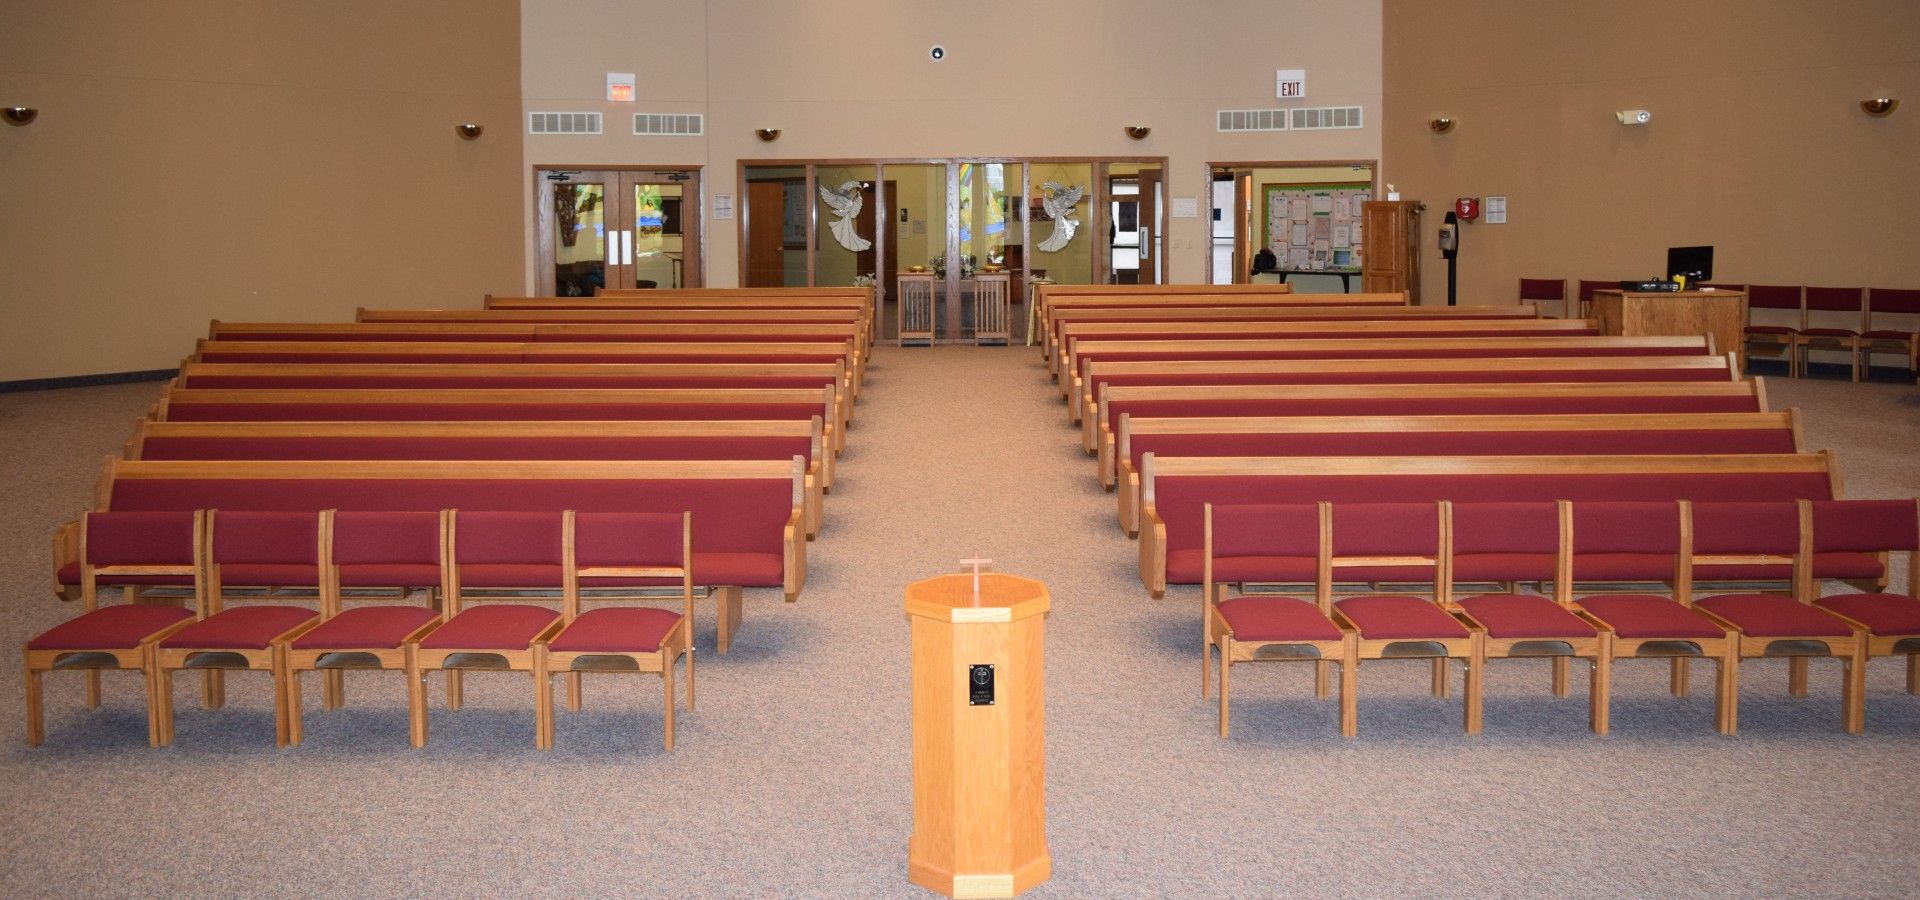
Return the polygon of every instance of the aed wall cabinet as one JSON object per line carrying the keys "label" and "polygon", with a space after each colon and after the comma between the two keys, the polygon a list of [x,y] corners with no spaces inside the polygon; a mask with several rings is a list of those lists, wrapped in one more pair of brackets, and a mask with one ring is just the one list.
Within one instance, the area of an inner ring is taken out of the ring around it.
{"label": "aed wall cabinet", "polygon": [[905,610],[910,621],[913,736],[913,830],[908,843],[910,882],[954,898],[1012,897],[1050,878],[1051,864],[1045,832],[1043,625],[1051,601],[1043,582],[1005,574],[981,573],[976,596],[973,574],[953,574],[910,583],[905,590]]}

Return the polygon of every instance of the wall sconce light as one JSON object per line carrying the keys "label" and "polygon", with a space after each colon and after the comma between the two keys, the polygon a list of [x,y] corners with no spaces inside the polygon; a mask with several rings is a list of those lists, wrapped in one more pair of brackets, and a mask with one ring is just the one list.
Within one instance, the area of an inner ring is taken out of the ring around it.
{"label": "wall sconce light", "polygon": [[39,109],[30,107],[15,106],[5,108],[3,113],[6,121],[12,125],[21,126],[31,123],[37,118]]}
{"label": "wall sconce light", "polygon": [[1125,126],[1125,132],[1130,139],[1137,141],[1142,140],[1149,136],[1151,130],[1150,126],[1134,125]]}
{"label": "wall sconce light", "polygon": [[772,142],[778,139],[782,133],[780,129],[766,128],[760,128],[755,130],[755,134],[762,142]]}
{"label": "wall sconce light", "polygon": [[1647,125],[1651,119],[1651,112],[1643,109],[1624,110],[1614,113],[1619,124],[1627,126]]}
{"label": "wall sconce light", "polygon": [[481,136],[484,130],[484,126],[474,123],[462,123],[455,126],[456,131],[464,140],[474,140]]}
{"label": "wall sconce light", "polygon": [[1431,131],[1436,134],[1446,134],[1453,130],[1457,121],[1450,117],[1443,117],[1432,118],[1428,124]]}
{"label": "wall sconce light", "polygon": [[1897,109],[1899,103],[1897,99],[1889,97],[1878,97],[1859,101],[1860,108],[1868,115],[1876,118],[1888,116]]}

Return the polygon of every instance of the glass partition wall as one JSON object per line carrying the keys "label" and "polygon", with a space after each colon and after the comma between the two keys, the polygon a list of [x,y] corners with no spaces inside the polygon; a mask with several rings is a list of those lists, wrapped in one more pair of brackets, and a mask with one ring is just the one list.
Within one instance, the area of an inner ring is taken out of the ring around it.
{"label": "glass partition wall", "polygon": [[[978,275],[1006,271],[1010,299],[1021,311],[1036,280],[1081,284],[1162,282],[1162,160],[1012,159],[916,160],[785,160],[742,163],[741,284],[749,286],[851,285],[873,279],[885,328],[892,332],[899,274],[932,273],[935,279],[937,336],[940,341],[970,340],[974,335],[970,301]],[[1024,335],[1024,311],[1013,316]]]}

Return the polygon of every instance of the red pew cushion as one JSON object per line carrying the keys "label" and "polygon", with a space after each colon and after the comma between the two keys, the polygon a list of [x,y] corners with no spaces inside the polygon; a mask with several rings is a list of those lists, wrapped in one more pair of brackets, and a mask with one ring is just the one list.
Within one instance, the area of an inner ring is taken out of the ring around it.
{"label": "red pew cushion", "polygon": [[591,610],[578,617],[550,642],[550,649],[559,652],[602,652],[611,653],[656,651],[671,629],[682,619],[681,613],[659,608],[624,607]]}
{"label": "red pew cushion", "polygon": [[1618,594],[1582,598],[1577,604],[1608,624],[1619,637],[1634,639],[1663,638],[1675,639],[1724,637],[1725,631],[1711,620],[1669,598],[1642,594]]}
{"label": "red pew cushion", "polygon": [[62,623],[34,638],[27,645],[29,650],[107,650],[128,649],[138,646],[140,641],[165,628],[192,617],[192,611],[181,607],[135,604],[127,604],[98,609]]}
{"label": "red pew cushion", "polygon": [[1235,640],[1252,642],[1269,641],[1329,641],[1341,639],[1340,630],[1312,603],[1294,597],[1241,597],[1219,603],[1217,607],[1233,632]]}
{"label": "red pew cushion", "polygon": [[437,615],[433,610],[423,607],[397,605],[358,607],[345,610],[294,640],[292,645],[295,649],[312,650],[351,649],[391,649],[399,647],[407,636]]}
{"label": "red pew cushion", "polygon": [[1470,597],[1460,601],[1461,607],[1487,628],[1488,636],[1496,638],[1576,638],[1593,637],[1598,633],[1589,623],[1548,598],[1533,595],[1494,594]]}
{"label": "red pew cushion", "polygon": [[423,639],[420,646],[427,649],[524,650],[549,626],[561,617],[557,611],[540,606],[505,604],[490,604],[464,610]]}
{"label": "red pew cushion", "polygon": [[1843,637],[1852,634],[1851,628],[1841,620],[1820,610],[1783,595],[1755,594],[1728,594],[1696,600],[1697,605],[1739,626],[1746,635],[1760,637],[1821,636]]}
{"label": "red pew cushion", "polygon": [[1891,594],[1845,594],[1825,597],[1815,601],[1815,605],[1867,625],[1874,635],[1920,635],[1920,600],[1903,595]]}
{"label": "red pew cushion", "polygon": [[275,637],[317,617],[319,613],[306,608],[282,606],[243,606],[225,610],[190,626],[162,641],[161,646],[167,648],[219,650],[258,650],[267,648]]}
{"label": "red pew cushion", "polygon": [[1451,615],[1425,599],[1412,596],[1370,595],[1342,599],[1334,605],[1360,630],[1363,640],[1432,640],[1468,637],[1469,630]]}

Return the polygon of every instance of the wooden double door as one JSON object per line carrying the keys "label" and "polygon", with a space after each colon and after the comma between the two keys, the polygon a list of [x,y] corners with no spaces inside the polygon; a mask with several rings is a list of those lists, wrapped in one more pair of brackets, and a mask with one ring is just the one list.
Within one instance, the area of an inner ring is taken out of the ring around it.
{"label": "wooden double door", "polygon": [[604,288],[669,288],[702,286],[700,173],[698,169],[578,168],[542,167],[535,170],[536,220],[539,259],[537,291],[544,296],[590,296]]}

